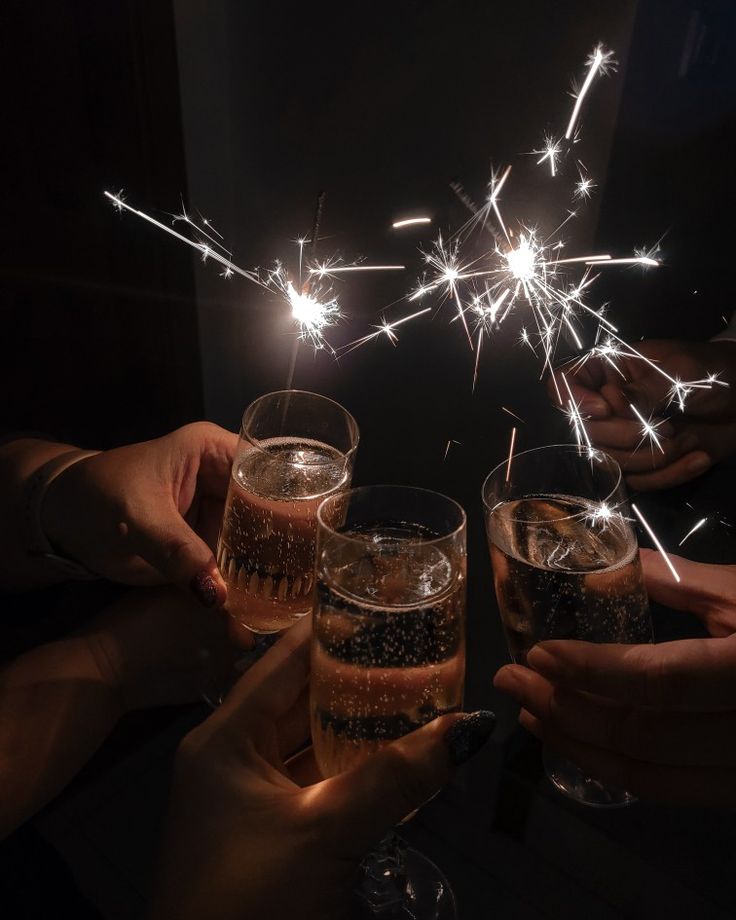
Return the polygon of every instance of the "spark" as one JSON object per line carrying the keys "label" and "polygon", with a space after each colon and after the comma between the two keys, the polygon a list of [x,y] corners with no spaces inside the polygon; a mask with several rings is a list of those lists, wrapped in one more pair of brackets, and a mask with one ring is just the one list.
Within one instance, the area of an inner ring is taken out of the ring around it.
{"label": "spark", "polygon": [[658,267],[661,263],[657,260],[648,256],[643,255],[634,257],[618,258],[612,258],[608,257],[607,259],[593,258],[586,261],[586,264],[593,265],[605,265],[606,267],[610,265],[637,264],[650,267]]}
{"label": "spark", "polygon": [[632,403],[630,407],[641,423],[641,430],[642,438],[635,450],[635,452],[648,437],[651,445],[657,447],[663,455],[664,451],[660,438],[657,433],[657,429],[664,423],[664,419],[652,424],[652,419],[646,420]]}
{"label": "spark", "polygon": [[615,66],[615,60],[612,52],[606,50],[600,43],[593,51],[586,62],[589,68],[581,89],[575,95],[575,104],[564,136],[567,141],[572,139],[584,100],[597,74],[603,75]]}
{"label": "spark", "polygon": [[596,187],[596,184],[588,177],[580,173],[580,180],[575,185],[573,197],[577,199],[587,199],[591,197],[592,189]]}
{"label": "spark", "polygon": [[691,536],[698,530],[707,522],[708,518],[704,517],[693,526],[686,534],[677,546],[682,546],[690,536]]}
{"label": "spark", "polygon": [[332,264],[325,262],[309,269],[309,275],[316,275],[321,278],[342,273],[366,271],[405,271],[405,265],[363,265],[359,264],[345,265]]}
{"label": "spark", "polygon": [[631,507],[665,562],[669,569],[675,581],[679,583],[682,580],[653,530],[635,504],[631,502]]}
{"label": "spark", "polygon": [[615,512],[605,501],[602,501],[593,508],[593,510],[586,515],[586,519],[592,524],[600,524],[604,529],[613,517]]}
{"label": "spark", "polygon": [[449,439],[447,443],[443,458],[443,462],[445,462],[449,453],[451,445],[456,445],[461,446],[461,442],[457,440],[453,439]]}
{"label": "spark", "polygon": [[392,224],[392,229],[400,229],[409,226],[425,224],[429,224],[433,221],[431,217],[423,216],[425,217],[419,217],[407,218],[396,221]]}
{"label": "spark", "polygon": [[226,268],[231,274],[235,272],[249,280],[258,283],[258,277],[256,273],[242,269],[208,245],[200,241],[194,241],[144,212],[134,208],[125,202],[121,193],[115,195],[105,190],[104,195],[112,201],[114,207],[120,212],[125,210],[144,220],[189,246],[199,252],[205,261],[209,256]]}
{"label": "spark", "polygon": [[428,307],[390,323],[384,320],[380,324],[373,327],[376,331],[368,334],[348,344],[341,349],[341,352],[346,354],[367,343],[377,338],[381,335],[385,335],[395,346],[398,340],[394,330],[398,327],[405,323],[431,311],[431,307]]}
{"label": "spark", "polygon": [[560,141],[554,139],[551,135],[546,135],[544,139],[544,147],[540,149],[536,149],[532,151],[532,155],[542,154],[540,158],[536,161],[538,166],[548,160],[552,177],[556,176],[558,160],[562,152],[562,146]]}
{"label": "spark", "polygon": [[510,477],[510,474],[514,451],[514,448],[517,430],[515,426],[512,430],[508,457],[505,481],[508,482]]}
{"label": "spark", "polygon": [[560,376],[568,393],[568,408],[566,413],[570,421],[574,431],[578,445],[582,447],[584,443],[588,450],[589,454],[593,451],[592,444],[588,435],[580,409],[580,404],[575,401],[565,373],[561,373]]}
{"label": "spark", "polygon": [[519,416],[515,413],[509,409],[503,406],[500,406],[500,409],[509,415],[516,419],[523,424],[526,424],[524,420]]}
{"label": "spark", "polygon": [[287,298],[291,307],[291,313],[300,330],[300,338],[309,340],[315,348],[324,347],[324,329],[334,324],[341,314],[337,300],[333,297],[321,302],[315,295],[307,291],[298,292],[291,281],[287,279],[285,289]]}

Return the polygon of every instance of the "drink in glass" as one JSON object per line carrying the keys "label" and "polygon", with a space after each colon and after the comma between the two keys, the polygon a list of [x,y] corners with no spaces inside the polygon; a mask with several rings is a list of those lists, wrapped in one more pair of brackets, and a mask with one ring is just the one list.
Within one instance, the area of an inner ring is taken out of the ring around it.
{"label": "drink in glass", "polygon": [[231,476],[217,552],[218,565],[228,588],[227,611],[242,625],[257,633],[271,633],[284,629],[311,610],[318,506],[325,497],[349,488],[359,431],[353,418],[339,404],[316,394],[293,390],[276,392],[260,397],[246,409]]}
{"label": "drink in glass", "polygon": [[[384,746],[441,715],[461,709],[465,666],[466,540],[464,511],[454,502],[434,492],[395,486],[359,488],[327,499],[320,505],[311,663],[311,723],[315,758],[325,778],[354,767]],[[440,892],[448,912],[430,915],[454,917],[452,894],[439,870],[413,850],[405,864],[397,868],[395,852],[389,858],[384,847],[379,871],[364,870],[379,892],[369,901],[382,900],[384,887],[393,885],[396,897],[423,897],[417,892]],[[413,902],[417,917],[424,911]],[[411,877],[407,885],[405,870]]]}
{"label": "drink in glass", "polygon": [[[528,652],[535,643],[547,639],[575,639],[593,642],[640,643],[652,642],[652,626],[636,538],[628,513],[627,499],[619,465],[607,455],[572,446],[553,446],[521,453],[496,468],[488,477],[482,490],[497,600],[512,659],[524,666]],[[581,773],[580,769],[545,749],[545,763],[549,777],[560,790],[576,800],[595,805],[623,805],[633,800],[627,792],[608,788]]]}

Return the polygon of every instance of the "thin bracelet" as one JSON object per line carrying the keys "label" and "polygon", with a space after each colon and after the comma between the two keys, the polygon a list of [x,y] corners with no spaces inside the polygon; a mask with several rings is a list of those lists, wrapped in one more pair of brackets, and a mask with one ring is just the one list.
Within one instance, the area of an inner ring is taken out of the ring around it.
{"label": "thin bracelet", "polygon": [[29,479],[26,486],[25,516],[27,527],[27,543],[29,555],[38,558],[43,558],[62,574],[69,578],[77,580],[91,580],[100,577],[75,560],[62,556],[55,552],[42,527],[41,518],[42,505],[50,485],[59,475],[81,460],[97,455],[100,451],[89,451],[74,449],[52,458],[36,470]]}

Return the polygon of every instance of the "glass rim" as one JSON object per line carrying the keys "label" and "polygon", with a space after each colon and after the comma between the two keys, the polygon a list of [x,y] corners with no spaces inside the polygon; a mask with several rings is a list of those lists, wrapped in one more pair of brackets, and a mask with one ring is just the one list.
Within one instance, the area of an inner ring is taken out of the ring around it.
{"label": "glass rim", "polygon": [[[315,392],[301,389],[284,389],[265,393],[253,400],[245,409],[241,418],[240,437],[253,447],[264,453],[268,452],[261,439],[256,438],[246,432],[246,416],[253,411],[262,401],[283,395],[293,395],[308,396],[327,403],[336,408],[345,416],[352,434],[354,443],[349,450],[341,453],[344,460],[349,460],[358,449],[360,438],[360,429],[353,415],[341,404],[335,400]],[[298,462],[300,466],[325,466],[334,465],[335,459],[324,459],[306,460]]]}
{"label": "glass rim", "polygon": [[330,501],[348,501],[359,493],[365,493],[375,491],[399,491],[430,496],[440,499],[448,505],[454,507],[459,513],[460,519],[458,525],[444,534],[421,541],[423,546],[439,544],[457,537],[462,531],[467,529],[467,515],[463,507],[457,501],[442,493],[429,489],[399,484],[376,484],[372,485],[354,487],[340,492],[336,492],[324,498],[317,509],[317,519],[319,528],[326,531],[345,542],[365,545],[365,540],[341,532],[323,519],[323,510]]}
{"label": "glass rim", "polygon": [[[609,494],[605,498],[597,500],[600,505],[608,502],[621,486],[623,479],[623,474],[620,464],[609,454],[601,450],[594,450],[580,445],[568,444],[553,444],[528,449],[513,455],[513,460],[529,454],[550,450],[564,451],[566,453],[575,452],[582,456],[584,451],[590,461],[596,456],[604,458],[612,467],[616,474],[616,480]],[[488,514],[492,515],[498,507],[507,502],[498,502],[492,507],[486,498],[487,488],[490,480],[497,472],[508,464],[507,458],[495,466],[484,479],[481,490],[481,495],[484,507]],[[557,521],[572,520],[591,516],[589,511],[582,511],[551,519]],[[549,523],[549,520],[536,522],[513,517],[506,520],[525,524],[531,527],[540,526],[545,523]]]}

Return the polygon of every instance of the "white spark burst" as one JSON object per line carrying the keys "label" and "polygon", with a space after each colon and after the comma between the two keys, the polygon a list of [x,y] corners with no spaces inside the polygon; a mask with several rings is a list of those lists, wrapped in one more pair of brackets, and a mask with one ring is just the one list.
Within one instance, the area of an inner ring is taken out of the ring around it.
{"label": "white spark burst", "polygon": [[663,455],[664,452],[659,435],[657,433],[657,429],[665,422],[664,418],[654,423],[651,417],[647,421],[632,403],[630,407],[637,417],[641,424],[641,440],[634,451],[638,450],[641,445],[648,439],[652,448],[656,446]]}

